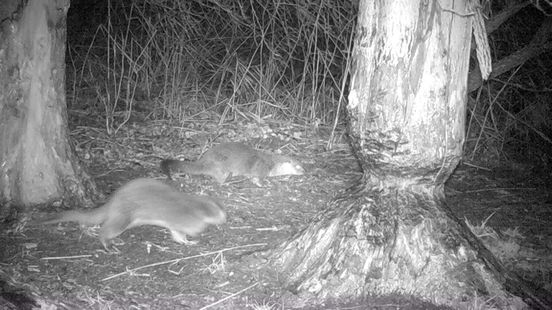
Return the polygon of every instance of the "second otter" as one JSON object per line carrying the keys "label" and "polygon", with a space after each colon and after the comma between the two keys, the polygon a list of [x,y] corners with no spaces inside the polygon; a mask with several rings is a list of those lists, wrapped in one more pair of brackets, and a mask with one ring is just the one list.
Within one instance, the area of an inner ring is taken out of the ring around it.
{"label": "second otter", "polygon": [[178,170],[191,175],[196,175],[201,174],[211,176],[219,183],[223,183],[231,176],[244,176],[260,178],[285,175],[300,175],[304,174],[304,168],[295,160],[287,156],[268,153],[254,149],[242,143],[229,142],[216,145],[204,153],[198,161],[182,161],[174,159],[166,159],[161,162],[161,169],[171,180],[171,170]]}

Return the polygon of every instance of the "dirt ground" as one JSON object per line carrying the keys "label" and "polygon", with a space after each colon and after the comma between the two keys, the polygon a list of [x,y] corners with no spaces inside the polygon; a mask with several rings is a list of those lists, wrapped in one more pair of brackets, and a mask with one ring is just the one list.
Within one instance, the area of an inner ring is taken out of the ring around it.
{"label": "dirt ground", "polygon": [[[207,177],[181,175],[169,183],[185,192],[211,195],[223,200],[228,219],[227,223],[209,229],[196,238],[199,244],[188,246],[175,243],[164,229],[153,226],[142,226],[125,231],[117,240],[118,253],[106,252],[95,235],[97,228],[85,229],[74,223],[44,226],[33,225],[32,220],[24,225],[4,227],[0,240],[2,246],[0,279],[8,280],[36,298],[50,309],[200,309],[205,306],[214,309],[438,309],[422,301],[387,298],[375,298],[361,305],[318,305],[300,304],[286,292],[266,282],[258,271],[257,260],[247,268],[247,255],[275,247],[300,230],[339,191],[354,183],[362,174],[342,134],[333,140],[333,150],[327,151],[328,132],[289,124],[270,124],[258,129],[242,126],[220,129],[216,142],[239,140],[260,148],[281,151],[296,158],[303,163],[307,173],[301,176],[277,177],[263,180],[260,188],[248,179],[236,177],[226,184],[220,185]],[[528,165],[496,170],[485,170],[463,163],[448,182],[446,189],[449,205],[459,217],[467,219],[508,267],[516,269],[530,282],[550,290],[552,286],[551,262],[552,236],[552,176],[532,171]],[[211,124],[193,128],[194,136],[187,135],[192,128],[151,122],[146,126],[130,125],[113,136],[107,136],[103,131],[89,127],[74,128],[72,134],[77,152],[102,192],[108,194],[129,180],[139,177],[148,177],[167,180],[158,170],[160,158],[180,156],[189,159],[196,159],[206,142],[213,138]],[[54,212],[56,208],[49,206],[40,212]],[[239,268],[234,268],[235,261],[240,261]],[[252,135],[248,131],[264,133]],[[471,309],[487,309],[475,306]]]}

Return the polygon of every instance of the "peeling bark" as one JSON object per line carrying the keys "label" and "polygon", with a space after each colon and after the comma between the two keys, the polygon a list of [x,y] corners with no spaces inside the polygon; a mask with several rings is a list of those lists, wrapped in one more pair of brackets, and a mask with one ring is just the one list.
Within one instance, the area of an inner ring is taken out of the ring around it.
{"label": "peeling bark", "polygon": [[69,143],[68,133],[65,94],[65,51],[66,29],[65,19],[69,4],[69,0],[31,0],[18,8],[19,1],[14,0],[3,3],[0,14],[3,18],[0,36],[0,85],[2,89],[0,93],[0,200],[3,207],[14,206],[29,206],[56,201],[63,199],[68,204],[90,204],[90,197],[97,195],[94,183],[80,167]]}

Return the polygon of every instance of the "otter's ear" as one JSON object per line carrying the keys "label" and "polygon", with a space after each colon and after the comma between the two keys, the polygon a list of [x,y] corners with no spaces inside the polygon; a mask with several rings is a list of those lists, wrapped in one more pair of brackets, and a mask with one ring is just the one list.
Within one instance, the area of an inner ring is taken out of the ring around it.
{"label": "otter's ear", "polygon": [[173,180],[172,179],[170,171],[173,170],[177,170],[181,162],[180,160],[172,159],[163,159],[160,164],[160,168],[161,172],[165,174],[169,180]]}

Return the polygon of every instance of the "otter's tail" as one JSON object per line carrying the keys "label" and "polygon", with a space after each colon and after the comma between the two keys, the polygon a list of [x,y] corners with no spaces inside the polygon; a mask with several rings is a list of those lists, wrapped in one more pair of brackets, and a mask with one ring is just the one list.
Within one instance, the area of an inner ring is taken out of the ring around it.
{"label": "otter's tail", "polygon": [[81,223],[79,224],[95,225],[103,223],[106,220],[107,214],[106,215],[107,210],[104,206],[90,210],[86,211],[75,210],[65,211],[60,213],[49,219],[41,221],[42,224],[49,224],[62,222],[73,221]]}

